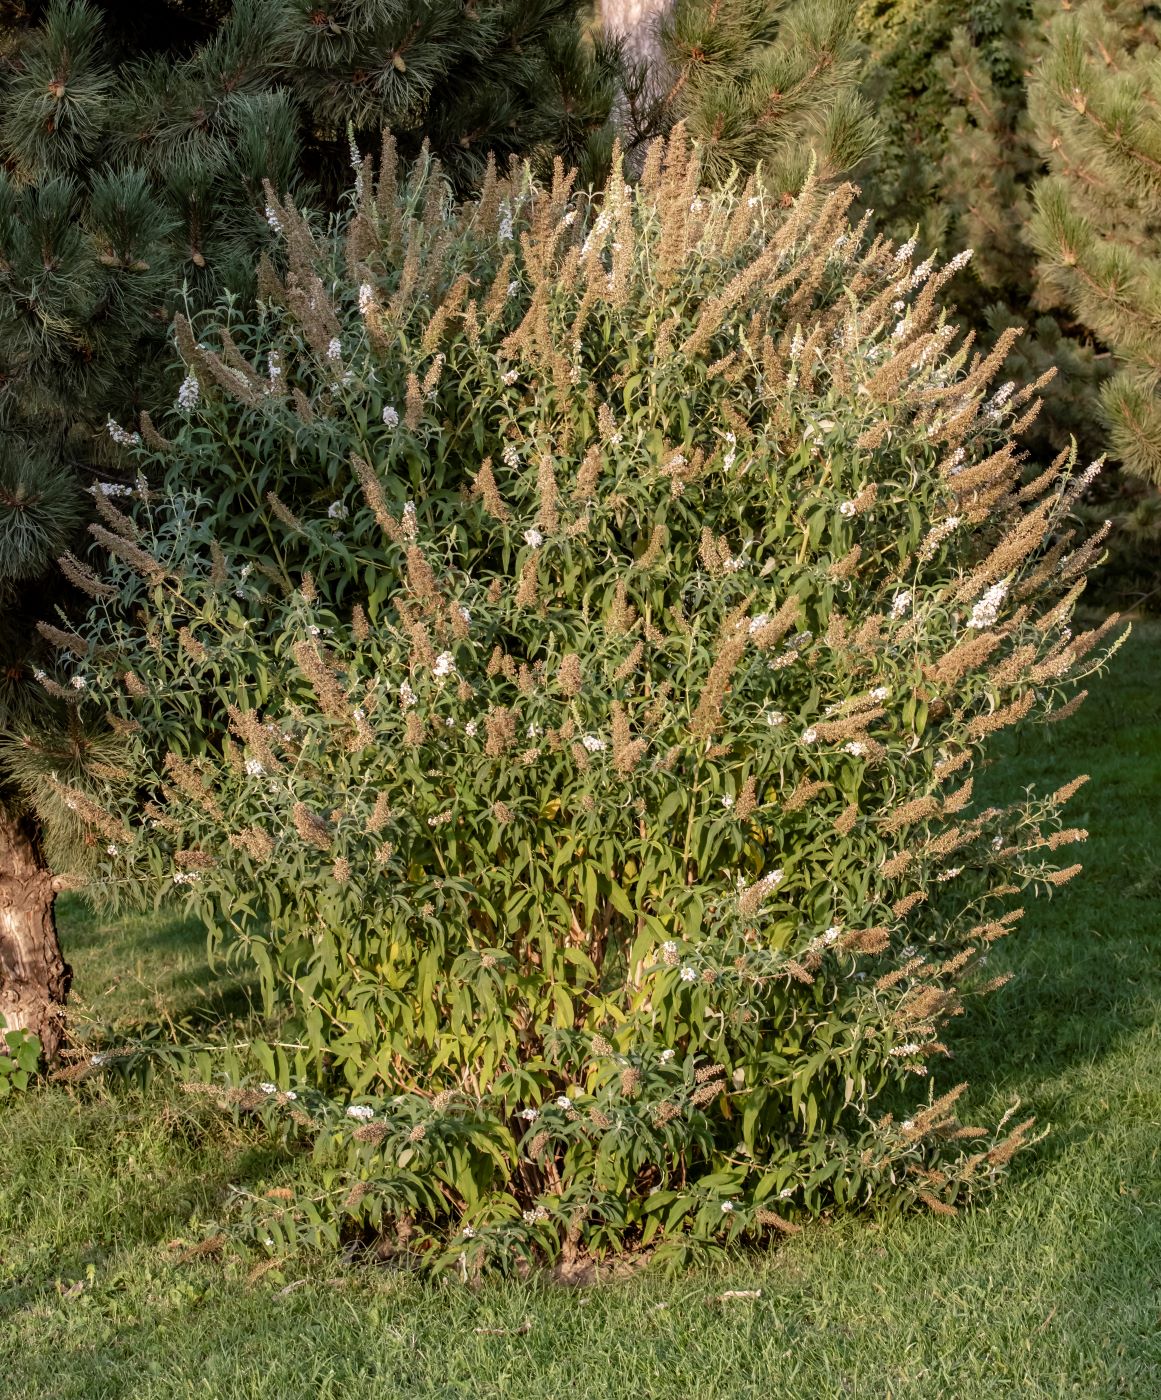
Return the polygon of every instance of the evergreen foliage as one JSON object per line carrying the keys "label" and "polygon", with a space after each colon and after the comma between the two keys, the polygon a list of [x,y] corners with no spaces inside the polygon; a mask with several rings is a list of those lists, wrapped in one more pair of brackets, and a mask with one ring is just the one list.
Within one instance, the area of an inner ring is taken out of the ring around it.
{"label": "evergreen foliage", "polygon": [[459,1267],[662,1241],[671,1252],[795,1227],[797,1219],[876,1198],[950,1209],[993,1178],[1028,1130],[981,1143],[953,1117],[958,1089],[928,1087],[946,1052],[939,1029],[977,986],[986,949],[1017,922],[1011,894],[1068,880],[1053,854],[1085,833],[1060,827],[1069,786],[1001,809],[973,801],[973,773],[997,730],[1073,710],[1072,681],[1099,665],[1110,627],[1074,635],[1070,614],[1101,540],[1079,541],[1069,515],[1086,482],[1062,455],[1026,484],[1013,438],[1036,416],[1035,388],[987,390],[1008,343],[986,358],[952,351],[939,296],[952,275],[850,225],[851,188],[808,190],[787,210],[757,185],[705,193],[681,133],[650,152],[635,189],[615,174],[594,206],[558,171],[552,187],[489,177],[479,199],[457,207],[430,162],[400,181],[389,145],[377,182],[367,162],[342,237],[330,238],[271,196],[281,251],[262,273],[261,315],[178,339],[187,372],[180,409],[149,432],[140,460],[166,487],[102,509],[93,533],[109,554],[82,635],[62,635],[57,685],[120,735],[121,751],[99,783],[58,788],[102,844],[101,878],[110,895],[179,893],[259,969],[271,1006],[288,1016],[258,1084],[234,1083],[225,1097],[315,1144],[315,1188],[294,1203],[248,1197],[232,1227],[281,1251],[363,1227]]}
{"label": "evergreen foliage", "polygon": [[1048,26],[1046,55],[1031,77],[1029,101],[1037,142],[1051,173],[1035,186],[1035,212],[1028,235],[1040,256],[1040,284],[1047,299],[1066,307],[1114,353],[1119,370],[1103,388],[1101,399],[1115,454],[1129,470],[1161,486],[1161,115],[1161,10],[1125,0],[1088,0],[1057,12]]}
{"label": "evergreen foliage", "polygon": [[[854,34],[854,0],[676,0],[653,20],[659,30],[646,58],[628,78],[626,125],[638,142],[681,121],[701,152],[706,178],[721,183],[736,167],[744,176],[761,167],[767,188],[777,194],[798,192],[810,172],[828,182],[860,165],[875,144],[875,121],[858,90],[861,73],[860,56]],[[611,15],[620,7],[605,3],[606,23],[623,32]]]}
{"label": "evergreen foliage", "polygon": [[970,0],[965,4],[926,0],[865,0],[859,15],[859,32],[870,50],[864,88],[883,128],[880,152],[862,181],[865,204],[874,208],[877,224],[899,239],[915,235],[920,246],[948,259],[970,248],[973,256],[950,290],[959,317],[989,346],[1013,326],[1025,332],[1012,349],[1004,372],[1022,383],[1057,370],[1044,392],[1045,407],[1029,438],[1034,451],[1062,450],[1073,437],[1090,460],[1106,449],[1095,410],[1097,390],[1105,372],[1091,339],[1071,316],[1036,305],[1036,254],[1028,234],[1032,183],[1043,167],[1027,115],[1026,73],[1036,64],[1043,42],[1035,0]]}

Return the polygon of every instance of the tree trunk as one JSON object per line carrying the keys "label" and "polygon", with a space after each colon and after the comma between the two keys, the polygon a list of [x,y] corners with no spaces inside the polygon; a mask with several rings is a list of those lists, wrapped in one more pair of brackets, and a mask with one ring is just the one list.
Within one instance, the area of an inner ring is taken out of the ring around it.
{"label": "tree trunk", "polygon": [[53,879],[41,856],[34,823],[14,815],[0,803],[0,1012],[7,1029],[23,1029],[39,1036],[46,1058],[51,1061],[59,1054],[64,1031],[64,1008],[73,972],[63,959],[55,925]]}

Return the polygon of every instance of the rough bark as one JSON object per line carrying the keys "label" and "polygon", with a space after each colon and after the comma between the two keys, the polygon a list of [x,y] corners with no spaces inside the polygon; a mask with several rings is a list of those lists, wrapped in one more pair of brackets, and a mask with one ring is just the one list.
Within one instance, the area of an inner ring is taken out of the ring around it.
{"label": "rough bark", "polygon": [[23,1029],[39,1035],[47,1059],[53,1060],[59,1052],[64,1032],[64,1007],[73,973],[62,956],[55,925],[53,876],[41,857],[34,824],[9,812],[0,803],[0,1012],[8,1029]]}
{"label": "rough bark", "polygon": [[664,64],[660,40],[660,24],[672,7],[672,0],[600,0],[599,13],[601,23],[607,32],[622,39],[627,57],[636,62],[644,63],[652,70],[661,70]]}

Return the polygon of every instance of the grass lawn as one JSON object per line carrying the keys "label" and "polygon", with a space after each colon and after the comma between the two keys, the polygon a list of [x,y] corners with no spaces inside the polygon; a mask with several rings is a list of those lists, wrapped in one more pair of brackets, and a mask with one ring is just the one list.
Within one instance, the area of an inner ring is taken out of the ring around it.
{"label": "grass lawn", "polygon": [[[1002,781],[1008,791],[1033,781],[1052,788],[1082,770],[1094,777],[1070,808],[1074,821],[1091,829],[1084,877],[1030,907],[1024,926],[998,947],[993,959],[1018,977],[955,1028],[953,1075],[971,1079],[978,1121],[997,1117],[1017,1095],[1051,1132],[1018,1160],[991,1203],[959,1218],[865,1219],[816,1226],[775,1249],[674,1280],[652,1275],[573,1290],[543,1284],[423,1285],[380,1270],[344,1269],[338,1260],[295,1261],[250,1283],[241,1261],[182,1261],[169,1243],[219,1211],[228,1182],[263,1174],[262,1140],[219,1124],[165,1091],[111,1094],[48,1089],[0,1112],[0,1396],[68,1400],[278,1397],[497,1397],[584,1400],[612,1397],[956,1397],[1161,1396],[1161,681],[1161,624],[1142,624],[1074,720],[1024,735]],[[243,1013],[244,987],[207,980],[198,932],[148,919],[103,924],[70,904],[62,920],[81,995],[126,1027],[173,1019],[185,1029]],[[716,1301],[724,1289],[761,1289],[758,1299]]]}

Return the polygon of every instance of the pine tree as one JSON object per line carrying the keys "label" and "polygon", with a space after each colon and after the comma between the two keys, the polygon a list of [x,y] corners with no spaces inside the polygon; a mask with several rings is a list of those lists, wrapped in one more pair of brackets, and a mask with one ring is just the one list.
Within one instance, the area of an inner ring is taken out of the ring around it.
{"label": "pine tree", "polygon": [[1161,56],[1161,14],[1130,0],[1090,0],[1078,6],[1046,6],[1048,48],[1030,83],[1029,103],[1037,139],[1051,173],[1037,183],[1030,238],[1040,257],[1039,272],[1044,299],[1069,308],[1114,354],[1118,368],[1100,396],[1115,455],[1131,471],[1161,486]]}
{"label": "pine tree", "polygon": [[601,15],[608,31],[622,40],[628,61],[624,119],[633,146],[681,121],[700,149],[705,177],[719,184],[737,167],[744,175],[762,166],[767,188],[778,194],[799,191],[812,166],[818,179],[828,181],[858,165],[874,146],[875,122],[858,89],[862,67],[854,34],[854,0],[682,0],[656,5],[605,0]]}
{"label": "pine tree", "polygon": [[1044,393],[1044,408],[1027,439],[1035,451],[1061,450],[1075,436],[1083,454],[1092,457],[1104,449],[1095,410],[1097,388],[1105,370],[1089,337],[1067,312],[1034,304],[1036,254],[1027,229],[1032,210],[1030,187],[1043,167],[1027,112],[1026,75],[1042,51],[1043,39],[1033,0],[970,0],[966,5],[927,0],[874,0],[861,8],[859,29],[871,52],[864,90],[880,118],[882,147],[863,181],[865,203],[874,209],[877,225],[899,239],[915,234],[921,247],[949,259],[970,249],[973,255],[952,286],[957,315],[990,348],[1011,327],[1024,331],[1005,364],[1005,375],[1016,380],[1037,379],[1051,367],[1059,371]]}
{"label": "pine tree", "polygon": [[83,0],[0,7],[0,1016],[39,1035],[50,1057],[59,1045],[69,979],[53,922],[54,870],[83,866],[88,849],[78,818],[54,797],[56,780],[115,763],[116,735],[86,729],[74,703],[88,681],[70,644],[68,614],[79,594],[95,590],[83,564],[86,524],[96,509],[103,528],[126,532],[115,498],[137,489],[125,454],[144,406],[172,401],[176,389],[168,333],[176,310],[193,317],[226,296],[242,307],[253,299],[256,256],[269,237],[262,180],[301,199],[324,201],[346,184],[354,141],[393,125],[408,154],[430,143],[455,187],[466,189],[484,173],[489,150],[546,164],[558,152],[597,179],[613,147],[609,113],[615,89],[616,52],[582,41],[575,0],[520,0],[390,4],[249,0],[201,6],[155,0],[100,10]]}

